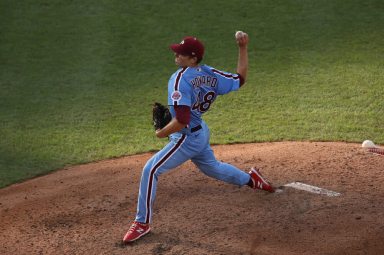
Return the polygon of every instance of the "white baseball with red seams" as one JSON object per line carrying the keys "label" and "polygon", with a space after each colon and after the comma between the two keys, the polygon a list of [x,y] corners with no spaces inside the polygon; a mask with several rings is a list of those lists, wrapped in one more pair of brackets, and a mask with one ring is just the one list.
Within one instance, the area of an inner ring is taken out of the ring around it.
{"label": "white baseball with red seams", "polygon": [[235,34],[235,38],[238,39],[242,36],[243,36],[244,32],[240,31],[237,31]]}
{"label": "white baseball with red seams", "polygon": [[365,148],[377,148],[377,147],[373,142],[369,140],[365,140],[362,144],[362,147]]}

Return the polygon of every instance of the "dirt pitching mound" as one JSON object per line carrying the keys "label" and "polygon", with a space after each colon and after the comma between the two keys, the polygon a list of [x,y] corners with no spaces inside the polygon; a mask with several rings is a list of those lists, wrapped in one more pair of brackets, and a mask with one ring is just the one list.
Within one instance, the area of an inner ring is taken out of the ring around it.
{"label": "dirt pitching mound", "polygon": [[68,168],[54,173],[5,188],[0,190],[0,254],[182,254],[280,254],[384,254],[384,157],[363,151],[359,144],[306,142],[283,142],[277,143],[213,146],[217,159],[233,164],[247,172],[253,166],[259,166],[263,174],[277,186],[283,185],[297,181],[341,193],[341,196],[328,196],[286,187],[283,192],[271,194],[231,185],[207,177],[189,162],[164,175],[160,176],[151,233],[131,245],[123,246],[121,240],[135,216],[137,196],[142,167],[152,154],[137,155]]}

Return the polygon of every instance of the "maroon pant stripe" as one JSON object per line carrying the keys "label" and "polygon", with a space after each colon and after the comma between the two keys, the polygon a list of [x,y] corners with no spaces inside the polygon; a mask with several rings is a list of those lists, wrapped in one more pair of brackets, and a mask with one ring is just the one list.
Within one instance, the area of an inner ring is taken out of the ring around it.
{"label": "maroon pant stripe", "polygon": [[146,219],[145,223],[149,223],[150,217],[151,196],[152,191],[152,187],[154,175],[158,168],[181,146],[186,137],[186,135],[182,135],[182,136],[175,146],[153,167],[150,174],[148,187],[146,204],[146,208],[147,210],[146,215]]}

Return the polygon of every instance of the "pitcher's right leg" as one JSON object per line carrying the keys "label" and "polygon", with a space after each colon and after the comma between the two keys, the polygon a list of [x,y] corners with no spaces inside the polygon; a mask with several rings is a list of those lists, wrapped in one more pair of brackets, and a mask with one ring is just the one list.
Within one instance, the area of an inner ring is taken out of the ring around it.
{"label": "pitcher's right leg", "polygon": [[136,219],[124,237],[123,242],[127,243],[132,242],[150,232],[149,224],[151,221],[153,203],[155,199],[158,176],[171,169],[176,167],[189,159],[187,154],[183,152],[182,147],[187,137],[183,134],[177,141],[173,141],[169,143],[160,151],[153,156],[146,164],[143,170],[141,179],[138,199]]}
{"label": "pitcher's right leg", "polygon": [[148,161],[143,170],[140,185],[137,209],[136,221],[141,222],[146,224],[150,223],[152,215],[152,206],[155,199],[158,177],[161,174],[176,167],[184,162],[188,159],[181,152],[181,148],[186,138],[185,134],[176,142],[171,142],[165,146],[162,150],[157,153]]}

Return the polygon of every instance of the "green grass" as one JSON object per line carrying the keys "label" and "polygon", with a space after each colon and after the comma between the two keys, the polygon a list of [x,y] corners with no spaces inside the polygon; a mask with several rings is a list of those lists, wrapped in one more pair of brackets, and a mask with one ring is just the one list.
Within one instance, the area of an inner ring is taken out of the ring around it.
{"label": "green grass", "polygon": [[212,143],[225,143],[297,140],[360,142],[368,138],[379,144],[384,142],[384,15],[384,3],[378,0],[331,0],[230,1],[181,1],[174,3],[167,1],[41,1],[16,1],[2,0],[0,7],[0,187],[69,165],[160,149],[166,141],[155,139],[151,124],[151,104],[155,101],[166,102],[166,88],[169,75],[175,71],[172,54],[168,48],[169,43],[178,42],[184,35],[196,35],[206,43],[205,63],[227,71],[235,71],[237,51],[234,41],[234,32],[239,29],[248,32],[251,38],[249,49],[250,67],[247,85],[238,92],[218,99],[205,117],[212,131]]}

